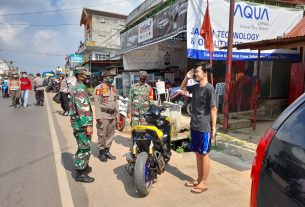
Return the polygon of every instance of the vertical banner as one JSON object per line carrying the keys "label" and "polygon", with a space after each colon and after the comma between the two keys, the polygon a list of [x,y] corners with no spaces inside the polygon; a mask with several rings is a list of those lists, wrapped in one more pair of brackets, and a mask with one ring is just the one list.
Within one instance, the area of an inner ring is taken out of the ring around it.
{"label": "vertical banner", "polygon": [[[276,38],[288,33],[303,17],[303,11],[296,9],[270,6],[268,5],[245,2],[235,2],[233,44],[252,42]],[[209,51],[204,48],[204,40],[200,35],[200,30],[205,14],[207,4],[207,0],[189,0],[187,18],[187,46],[188,57],[195,59],[209,60]],[[227,45],[229,17],[229,1],[225,0],[209,0],[209,9],[211,22],[213,33],[214,46],[215,50],[213,54],[213,60],[226,60],[226,50],[221,50],[219,48]],[[299,51],[286,49],[287,50],[269,50],[261,52],[261,60],[288,60],[295,61],[299,60]],[[243,50],[239,50],[233,49],[233,60],[255,60],[258,56],[257,51]]]}

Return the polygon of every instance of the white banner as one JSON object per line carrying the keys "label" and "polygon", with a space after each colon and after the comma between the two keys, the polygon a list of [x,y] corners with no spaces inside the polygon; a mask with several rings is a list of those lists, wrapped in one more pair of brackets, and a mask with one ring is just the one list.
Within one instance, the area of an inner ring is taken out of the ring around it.
{"label": "white banner", "polygon": [[140,43],[148,40],[152,38],[153,38],[153,20],[154,19],[150,18],[148,19],[143,22],[139,24],[138,29],[138,42]]}
{"label": "white banner", "polygon": [[[235,2],[234,23],[234,31],[233,40],[234,44],[250,42],[276,38],[288,33],[303,17],[303,11],[295,9],[271,6],[246,2]],[[187,19],[187,39],[188,57],[190,58],[208,60],[209,58],[209,52],[204,49],[204,41],[200,34],[200,30],[207,4],[205,0],[189,0]],[[230,5],[229,0],[209,0],[210,17],[212,26],[215,51],[213,54],[213,60],[226,60],[227,58],[226,50],[220,50],[219,48],[227,45],[229,22],[229,10]],[[295,50],[269,50],[267,51],[262,51],[261,56],[262,60],[269,60],[288,59],[296,62],[299,58],[299,51]],[[239,50],[233,49],[233,60],[253,60],[257,59],[257,51],[243,50]]]}

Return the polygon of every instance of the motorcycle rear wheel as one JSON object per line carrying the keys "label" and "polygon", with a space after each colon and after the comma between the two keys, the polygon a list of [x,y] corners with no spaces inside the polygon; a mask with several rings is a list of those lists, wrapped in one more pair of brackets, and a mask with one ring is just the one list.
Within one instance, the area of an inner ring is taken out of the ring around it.
{"label": "motorcycle rear wheel", "polygon": [[141,152],[137,157],[135,165],[134,174],[134,180],[135,188],[140,196],[143,197],[147,196],[150,192],[152,185],[152,177],[149,171],[148,154],[145,152]]}

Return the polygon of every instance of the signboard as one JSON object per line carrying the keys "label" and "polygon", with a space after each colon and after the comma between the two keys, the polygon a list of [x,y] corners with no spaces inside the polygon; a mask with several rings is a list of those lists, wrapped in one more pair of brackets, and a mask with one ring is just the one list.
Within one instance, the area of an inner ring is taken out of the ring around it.
{"label": "signboard", "polygon": [[150,18],[148,19],[143,22],[139,24],[138,29],[138,38],[139,36],[138,41],[140,43],[146,41],[152,38],[153,38],[153,20],[154,19]]}
{"label": "signboard", "polygon": [[157,81],[156,83],[156,87],[158,94],[165,94],[166,93],[165,88],[165,82],[163,81]]}
{"label": "signboard", "polygon": [[[289,32],[303,17],[303,11],[295,9],[271,6],[246,2],[235,2],[234,19],[234,25],[233,44],[250,42],[276,38]],[[188,58],[208,60],[209,58],[209,52],[204,49],[204,41],[200,34],[200,30],[207,4],[205,0],[190,0],[188,5],[187,26],[187,48]],[[229,1],[223,0],[209,0],[209,6],[211,23],[213,32],[213,36],[215,51],[213,54],[213,60],[227,60],[227,50],[220,50],[219,48],[227,45],[229,22],[229,10],[230,5]],[[267,51],[262,51],[261,56],[262,60],[287,60],[298,61],[300,52],[296,50],[269,50]],[[258,55],[256,51],[233,49],[233,60],[256,60]]]}
{"label": "signboard", "polygon": [[84,56],[81,54],[70,54],[70,58],[71,62],[76,63],[83,63],[84,61]]}
{"label": "signboard", "polygon": [[188,0],[178,0],[177,2],[170,6],[166,8],[152,17],[139,24],[127,31],[121,35],[121,42],[122,52],[126,52],[149,45],[169,39],[181,33],[186,32],[187,14],[187,10]]}

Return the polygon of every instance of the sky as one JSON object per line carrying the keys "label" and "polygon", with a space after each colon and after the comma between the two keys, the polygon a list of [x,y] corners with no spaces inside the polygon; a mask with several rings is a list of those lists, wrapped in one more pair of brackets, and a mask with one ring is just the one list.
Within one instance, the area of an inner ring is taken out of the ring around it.
{"label": "sky", "polygon": [[[84,30],[80,23],[81,12],[83,7],[127,15],[145,0],[25,0],[0,0],[0,60],[3,59],[13,61],[13,65],[18,67],[21,71],[25,71],[33,73],[53,70],[58,66],[64,66],[65,60],[65,55],[77,52],[80,41],[84,41]],[[52,12],[55,10],[64,10],[62,11]],[[36,13],[34,14],[25,14],[27,13]],[[60,26],[64,24],[70,25]]]}

